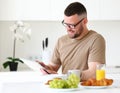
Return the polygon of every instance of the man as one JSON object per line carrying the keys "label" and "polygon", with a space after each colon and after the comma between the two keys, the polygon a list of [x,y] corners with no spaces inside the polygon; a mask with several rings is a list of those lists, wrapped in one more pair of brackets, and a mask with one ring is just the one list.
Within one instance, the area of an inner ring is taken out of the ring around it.
{"label": "man", "polygon": [[81,80],[86,80],[90,78],[95,78],[95,73],[97,64],[105,64],[105,41],[103,37],[101,35],[94,31],[90,30],[88,30],[87,25],[88,20],[87,19],[87,12],[85,6],[78,2],[73,2],[65,9],[64,14],[64,19],[62,22],[66,29],[68,34],[63,36],[60,38],[59,38],[54,50],[53,55],[51,61],[48,65],[46,65],[42,62],[40,62],[38,63],[44,67],[45,68],[40,70],[45,74],[50,73],[57,73],[57,72],[61,65],[62,67],[62,72],[63,74],[67,73],[68,70],[75,69],[79,69],[81,72]]}

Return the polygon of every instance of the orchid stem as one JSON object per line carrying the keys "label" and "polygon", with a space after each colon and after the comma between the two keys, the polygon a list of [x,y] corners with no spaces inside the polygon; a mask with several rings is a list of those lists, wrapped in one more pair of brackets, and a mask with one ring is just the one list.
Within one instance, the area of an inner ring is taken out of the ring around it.
{"label": "orchid stem", "polygon": [[16,37],[15,36],[16,32],[16,28],[14,31],[14,36],[13,49],[13,58],[15,58],[16,46]]}

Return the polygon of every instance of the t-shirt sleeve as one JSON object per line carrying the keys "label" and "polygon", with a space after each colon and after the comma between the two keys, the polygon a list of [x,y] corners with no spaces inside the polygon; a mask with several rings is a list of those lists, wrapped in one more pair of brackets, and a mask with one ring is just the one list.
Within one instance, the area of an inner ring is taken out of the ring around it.
{"label": "t-shirt sleeve", "polygon": [[96,62],[105,63],[105,39],[100,35],[98,35],[95,40],[94,40],[90,49],[89,57],[88,58],[88,62]]}
{"label": "t-shirt sleeve", "polygon": [[61,64],[59,51],[59,39],[56,44],[52,55],[51,62],[54,64]]}

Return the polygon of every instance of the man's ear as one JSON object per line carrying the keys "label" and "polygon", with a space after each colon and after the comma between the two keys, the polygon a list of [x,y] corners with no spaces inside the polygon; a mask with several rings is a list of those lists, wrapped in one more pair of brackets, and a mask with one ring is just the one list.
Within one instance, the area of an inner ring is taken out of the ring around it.
{"label": "man's ear", "polygon": [[87,24],[88,20],[87,18],[84,18],[83,22],[85,23],[83,24]]}

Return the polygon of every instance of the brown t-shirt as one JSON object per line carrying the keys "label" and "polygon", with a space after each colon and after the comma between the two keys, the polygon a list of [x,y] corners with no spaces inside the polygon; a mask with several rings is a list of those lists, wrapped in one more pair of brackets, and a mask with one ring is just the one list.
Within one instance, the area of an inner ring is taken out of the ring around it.
{"label": "brown t-shirt", "polygon": [[62,72],[63,74],[67,73],[68,70],[74,69],[78,69],[82,71],[88,69],[88,62],[96,62],[105,63],[105,41],[103,37],[99,34],[96,32],[91,30],[91,31],[81,39],[79,40],[69,38],[69,36],[67,35],[63,36],[60,38],[59,38],[55,48],[53,54],[51,61],[52,62],[55,64],[61,64],[62,66]]}

